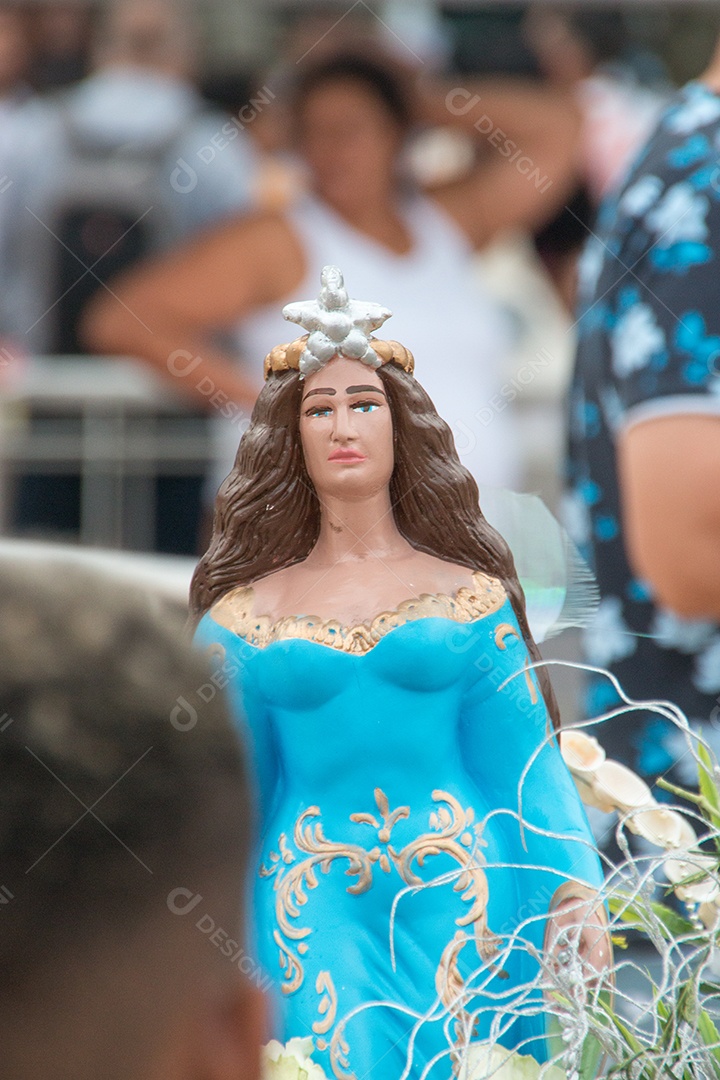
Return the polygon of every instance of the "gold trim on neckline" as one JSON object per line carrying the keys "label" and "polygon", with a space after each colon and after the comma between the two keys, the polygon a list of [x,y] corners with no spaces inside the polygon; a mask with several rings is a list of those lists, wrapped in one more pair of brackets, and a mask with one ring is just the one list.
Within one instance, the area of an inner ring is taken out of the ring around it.
{"label": "gold trim on neckline", "polygon": [[287,616],[273,621],[270,615],[254,615],[254,589],[250,586],[241,586],[226,594],[209,610],[213,620],[256,647],[263,648],[276,641],[296,638],[316,642],[347,653],[363,654],[369,651],[391,630],[410,621],[434,617],[449,619],[461,623],[471,622],[498,611],[507,597],[502,582],[477,570],[473,575],[473,586],[462,586],[454,595],[422,593],[419,597],[406,599],[393,610],[380,613],[369,622],[360,623],[346,628],[337,620],[324,620],[316,616]]}

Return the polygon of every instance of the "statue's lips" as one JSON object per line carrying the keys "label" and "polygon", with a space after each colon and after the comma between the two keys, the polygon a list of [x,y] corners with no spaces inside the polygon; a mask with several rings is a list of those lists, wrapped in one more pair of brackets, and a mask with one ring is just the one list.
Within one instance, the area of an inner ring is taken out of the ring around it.
{"label": "statue's lips", "polygon": [[353,462],[361,462],[365,460],[365,456],[358,451],[354,450],[349,450],[337,449],[328,458],[329,461]]}

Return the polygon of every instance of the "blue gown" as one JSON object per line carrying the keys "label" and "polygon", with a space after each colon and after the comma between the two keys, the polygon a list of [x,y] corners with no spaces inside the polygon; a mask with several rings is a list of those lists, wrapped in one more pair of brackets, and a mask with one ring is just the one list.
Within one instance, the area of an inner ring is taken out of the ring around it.
{"label": "blue gown", "polygon": [[313,1036],[316,1059],[330,1076],[398,1080],[411,1056],[413,1077],[440,1055],[429,1076],[450,1076],[449,1050],[462,1031],[487,1039],[494,1014],[504,1017],[499,1041],[545,1060],[542,994],[534,987],[548,908],[557,889],[570,881],[598,887],[603,878],[582,805],[550,731],[548,715],[511,605],[498,581],[477,572],[473,586],[450,597],[425,596],[352,631],[310,617],[271,622],[252,613],[252,589],[234,590],[202,618],[196,640],[214,656],[248,745],[260,810],[260,827],[253,867],[249,948],[273,981],[272,1037]]}

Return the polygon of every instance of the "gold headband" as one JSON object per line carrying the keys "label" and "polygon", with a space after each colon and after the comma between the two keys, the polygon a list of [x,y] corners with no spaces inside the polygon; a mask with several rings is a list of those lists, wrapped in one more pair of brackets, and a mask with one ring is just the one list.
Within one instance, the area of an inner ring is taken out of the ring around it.
{"label": "gold headband", "polygon": [[[275,346],[265,358],[264,363],[264,376],[266,380],[270,373],[276,373],[291,370],[300,370],[300,359],[305,351],[309,335],[305,335],[291,342]],[[404,346],[398,342],[390,340],[381,340],[371,337],[369,341],[381,364],[393,363],[400,367],[409,374],[413,374],[414,368],[414,358],[412,353]]]}

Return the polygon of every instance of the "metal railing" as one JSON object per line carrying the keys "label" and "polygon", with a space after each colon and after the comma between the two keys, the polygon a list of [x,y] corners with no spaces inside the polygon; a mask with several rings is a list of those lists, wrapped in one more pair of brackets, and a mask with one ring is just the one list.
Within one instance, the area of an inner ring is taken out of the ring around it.
{"label": "metal railing", "polygon": [[53,356],[32,358],[0,388],[0,531],[7,533],[11,525],[13,493],[20,476],[79,476],[80,485],[80,527],[78,539],[82,545],[151,550],[155,533],[155,490],[158,477],[204,477],[213,459],[213,442],[207,418],[195,413],[169,386],[140,362],[125,358],[106,358]]}

